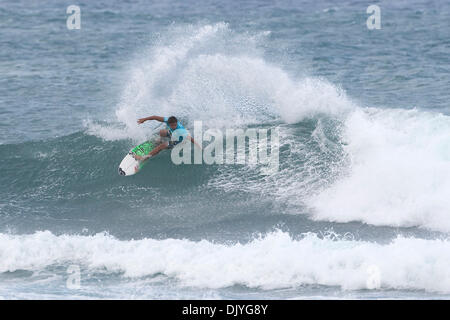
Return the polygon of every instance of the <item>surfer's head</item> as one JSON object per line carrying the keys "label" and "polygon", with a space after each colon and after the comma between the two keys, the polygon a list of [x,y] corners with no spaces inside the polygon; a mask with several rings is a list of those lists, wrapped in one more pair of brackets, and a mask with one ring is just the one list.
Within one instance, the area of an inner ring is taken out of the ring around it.
{"label": "surfer's head", "polygon": [[167,122],[170,128],[174,130],[177,128],[177,122],[178,122],[176,117],[172,116],[168,118]]}

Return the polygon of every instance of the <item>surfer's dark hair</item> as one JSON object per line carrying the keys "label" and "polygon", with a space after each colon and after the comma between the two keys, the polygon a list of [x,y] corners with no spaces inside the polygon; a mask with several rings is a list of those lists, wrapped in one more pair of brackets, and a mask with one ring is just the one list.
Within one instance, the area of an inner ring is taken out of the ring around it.
{"label": "surfer's dark hair", "polygon": [[170,123],[177,123],[177,118],[173,116],[172,116],[170,117],[169,117],[167,122]]}

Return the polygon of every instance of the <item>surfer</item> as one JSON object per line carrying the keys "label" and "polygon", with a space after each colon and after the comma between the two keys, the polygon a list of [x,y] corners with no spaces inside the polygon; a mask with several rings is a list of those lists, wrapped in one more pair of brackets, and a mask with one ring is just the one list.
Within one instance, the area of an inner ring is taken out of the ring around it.
{"label": "surfer", "polygon": [[167,117],[155,116],[151,116],[144,118],[138,119],[137,123],[140,124],[144,123],[145,121],[154,120],[166,123],[167,127],[168,128],[160,130],[159,134],[161,138],[167,137],[170,140],[167,142],[162,142],[152,150],[149,154],[145,156],[141,156],[135,155],[135,159],[142,161],[147,159],[157,154],[161,151],[165,149],[172,149],[176,145],[181,142],[185,139],[189,140],[196,145],[201,148],[201,146],[197,144],[184,127],[174,116]]}

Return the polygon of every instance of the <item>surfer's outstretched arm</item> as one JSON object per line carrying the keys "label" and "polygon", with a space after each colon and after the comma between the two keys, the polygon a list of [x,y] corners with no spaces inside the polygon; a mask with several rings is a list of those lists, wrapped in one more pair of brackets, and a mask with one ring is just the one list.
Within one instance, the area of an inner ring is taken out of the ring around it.
{"label": "surfer's outstretched arm", "polygon": [[187,139],[188,139],[198,147],[201,149],[202,149],[202,145],[201,147],[191,136],[188,136]]}
{"label": "surfer's outstretched arm", "polygon": [[141,118],[136,121],[138,122],[136,123],[141,124],[145,122],[146,121],[151,120],[155,120],[160,122],[164,122],[164,117],[158,116],[149,116],[151,117]]}

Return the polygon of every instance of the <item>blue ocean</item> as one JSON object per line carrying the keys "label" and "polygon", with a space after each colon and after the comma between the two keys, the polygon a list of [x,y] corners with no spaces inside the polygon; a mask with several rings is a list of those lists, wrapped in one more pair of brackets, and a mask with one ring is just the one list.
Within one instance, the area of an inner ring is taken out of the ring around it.
{"label": "blue ocean", "polygon": [[[0,299],[450,299],[450,2],[435,0],[361,1],[300,0],[112,1],[1,0],[0,9]],[[151,137],[159,127],[156,121],[138,125],[136,119],[153,115],[175,116],[192,132],[195,121],[201,121],[206,130],[269,128],[279,131],[279,170],[262,174],[260,165],[230,164],[174,164],[168,151],[155,155],[138,174],[128,177],[118,175],[118,165],[131,148]]]}

